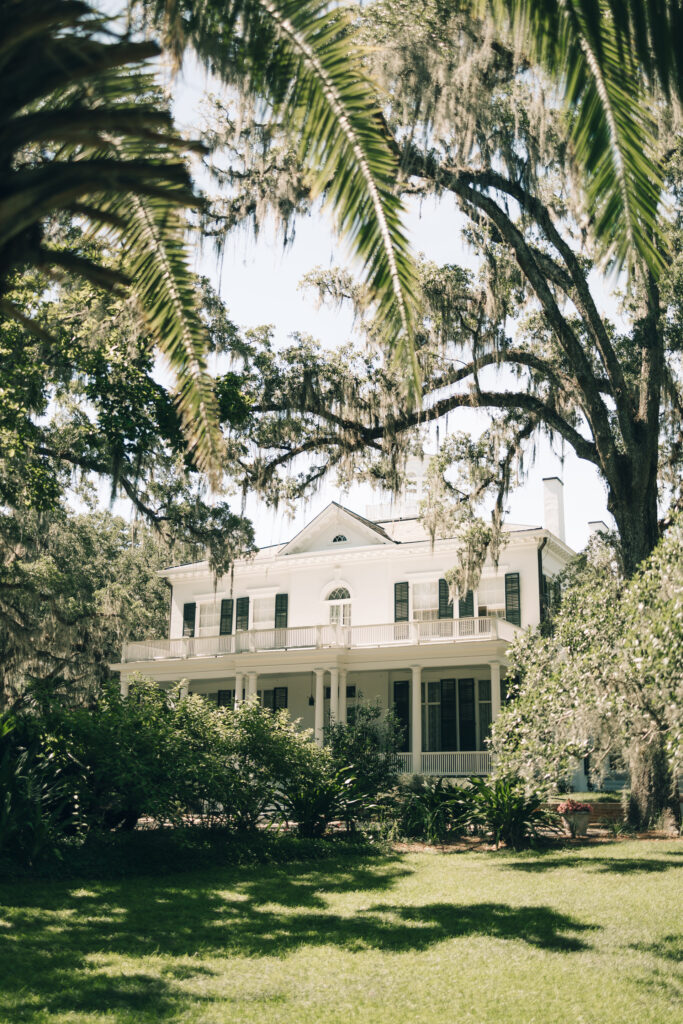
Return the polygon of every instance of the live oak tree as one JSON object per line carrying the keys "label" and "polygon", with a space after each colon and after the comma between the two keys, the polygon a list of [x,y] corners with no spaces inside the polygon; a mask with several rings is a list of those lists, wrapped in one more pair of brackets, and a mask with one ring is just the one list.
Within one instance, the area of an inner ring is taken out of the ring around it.
{"label": "live oak tree", "polygon": [[[294,347],[276,355],[263,345],[251,356],[249,432],[259,445],[258,471],[270,474],[300,454],[319,453],[300,478],[306,481],[360,453],[376,475],[394,474],[398,456],[417,441],[417,429],[463,409],[485,410],[491,421],[476,442],[460,434],[441,455],[441,470],[450,460],[460,477],[453,494],[495,492],[494,504],[499,514],[511,482],[530,460],[541,433],[597,468],[606,484],[609,509],[615,519],[627,576],[652,550],[659,536],[659,507],[679,500],[682,445],[680,204],[681,152],[675,114],[662,102],[659,106],[662,171],[676,216],[664,224],[669,270],[659,282],[645,265],[618,282],[619,317],[609,315],[605,295],[610,283],[601,273],[585,217],[580,178],[574,177],[563,118],[536,77],[481,24],[426,0],[419,5],[375,4],[366,11],[360,29],[363,40],[373,45],[368,59],[385,90],[385,113],[402,169],[398,187],[406,197],[454,199],[468,218],[466,240],[480,259],[476,275],[454,265],[439,268],[427,263],[421,268],[415,338],[424,396],[421,410],[407,409],[396,364],[368,354],[326,354],[299,338]],[[263,158],[252,170],[245,154],[243,175],[235,182],[229,217],[262,217],[267,195],[292,198],[279,212],[295,212],[306,203],[282,137],[259,135]],[[352,302],[370,342],[377,334],[365,290],[342,271],[309,277],[323,299]],[[235,149],[251,150],[258,125],[226,141]],[[254,181],[262,203],[248,202]],[[344,372],[344,360],[352,360],[352,372]],[[442,491],[450,488],[442,473]]]}

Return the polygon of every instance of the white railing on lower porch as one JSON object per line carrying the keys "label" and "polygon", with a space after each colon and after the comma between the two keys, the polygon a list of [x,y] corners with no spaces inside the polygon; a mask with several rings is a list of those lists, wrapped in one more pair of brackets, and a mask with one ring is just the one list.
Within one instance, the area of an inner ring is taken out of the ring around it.
{"label": "white railing on lower porch", "polygon": [[241,631],[229,636],[188,637],[169,640],[162,639],[127,643],[124,647],[122,661],[128,662],[216,656],[236,653],[281,650],[384,647],[492,639],[498,638],[511,639],[517,628],[496,618],[485,616],[456,619],[443,619],[356,626],[326,625],[261,629]]}
{"label": "white railing on lower porch", "polygon": [[[447,776],[457,776],[488,775],[491,770],[491,754],[487,751],[464,751],[448,752],[423,752],[420,758],[419,772],[426,775]],[[401,772],[411,773],[414,771],[412,753],[403,752],[396,755]]]}

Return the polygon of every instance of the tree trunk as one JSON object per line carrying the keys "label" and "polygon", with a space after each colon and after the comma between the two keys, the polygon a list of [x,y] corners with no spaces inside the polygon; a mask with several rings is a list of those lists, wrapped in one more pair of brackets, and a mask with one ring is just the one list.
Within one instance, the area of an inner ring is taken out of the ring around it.
{"label": "tree trunk", "polygon": [[680,825],[681,818],[677,779],[673,776],[665,753],[662,739],[660,737],[645,747],[633,747],[629,759],[630,779],[631,789],[627,809],[627,819],[629,824],[641,831],[653,826],[663,813],[670,812],[676,825]]}
{"label": "tree trunk", "polygon": [[[628,579],[632,576],[641,562],[651,554],[659,539],[659,532],[657,502],[657,466],[656,458],[650,472],[644,472],[642,462],[638,472],[624,474],[631,478],[627,481],[621,481],[621,486],[610,487],[608,499],[608,507],[615,520],[621,544],[624,572]],[[633,461],[639,461],[637,457]]]}

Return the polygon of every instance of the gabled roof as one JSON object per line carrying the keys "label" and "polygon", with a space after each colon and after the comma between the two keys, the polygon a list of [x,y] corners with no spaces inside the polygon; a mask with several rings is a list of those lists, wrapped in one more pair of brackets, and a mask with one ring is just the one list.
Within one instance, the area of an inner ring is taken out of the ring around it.
{"label": "gabled roof", "polygon": [[336,532],[343,531],[345,522],[355,536],[356,542],[349,545],[354,547],[370,545],[399,543],[390,537],[382,527],[358,514],[333,501],[315,517],[287,543],[281,547],[277,557],[309,550],[329,550],[330,546],[326,544],[321,548],[313,547],[315,540],[325,529],[334,527]]}

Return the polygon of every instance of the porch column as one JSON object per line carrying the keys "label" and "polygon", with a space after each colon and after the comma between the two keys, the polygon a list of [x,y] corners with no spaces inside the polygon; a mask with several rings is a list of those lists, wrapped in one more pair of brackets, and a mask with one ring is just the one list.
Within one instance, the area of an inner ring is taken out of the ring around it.
{"label": "porch column", "polygon": [[258,677],[256,672],[248,672],[248,682],[247,695],[246,699],[255,700],[257,695],[257,679]]}
{"label": "porch column", "polygon": [[411,735],[412,769],[415,774],[421,772],[422,739],[421,733],[422,727],[421,676],[422,666],[416,665],[411,666],[412,675],[411,698]]}
{"label": "porch column", "polygon": [[492,720],[495,721],[500,714],[501,704],[500,669],[500,663],[497,661],[491,661],[489,665],[491,673],[491,706]]}
{"label": "porch column", "polygon": [[180,686],[179,693],[180,697],[183,698],[187,697],[189,693],[189,685],[187,681],[183,681]]}
{"label": "porch column", "polygon": [[244,694],[244,673],[236,673],[235,678],[235,689],[234,706],[236,710],[243,700]]}
{"label": "porch column", "polygon": [[314,720],[314,735],[316,743],[320,746],[323,746],[324,734],[324,688],[323,684],[324,678],[324,669],[318,668],[315,671],[315,697]]}
{"label": "porch column", "polygon": [[339,671],[336,667],[330,669],[330,721],[336,723],[339,719]]}
{"label": "porch column", "polygon": [[129,694],[129,688],[130,684],[128,679],[122,677],[120,680],[120,694],[123,699],[127,698]]}
{"label": "porch column", "polygon": [[342,723],[346,723],[347,719],[347,696],[346,692],[347,682],[347,669],[339,669],[339,721]]}

